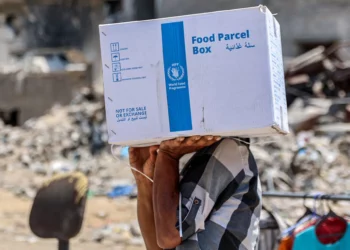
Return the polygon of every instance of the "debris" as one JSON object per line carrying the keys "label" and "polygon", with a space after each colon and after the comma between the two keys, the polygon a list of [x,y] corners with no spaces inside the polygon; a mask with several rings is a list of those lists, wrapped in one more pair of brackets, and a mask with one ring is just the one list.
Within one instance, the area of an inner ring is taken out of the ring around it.
{"label": "debris", "polygon": [[[0,187],[5,188],[18,195],[32,198],[41,181],[55,173],[61,173],[77,170],[88,175],[90,184],[89,197],[106,196],[113,198],[124,196],[135,198],[137,193],[131,171],[127,164],[127,147],[120,147],[115,150],[120,160],[119,162],[111,156],[107,140],[107,134],[104,113],[102,93],[83,89],[68,107],[55,107],[45,116],[27,121],[22,127],[10,127],[0,123],[0,182]],[[328,188],[332,184],[338,191],[346,187],[350,188],[350,184],[346,182],[346,169],[349,163],[349,138],[343,135],[348,133],[348,125],[342,122],[342,106],[348,102],[348,98],[338,98],[334,100],[311,98],[303,99],[297,98],[288,110],[292,129],[294,133],[286,137],[277,137],[273,143],[253,144],[251,146],[260,170],[263,188],[290,191]],[[322,156],[318,159],[306,158],[299,154],[295,161],[295,165],[291,167],[293,157],[298,150],[304,147],[311,148],[320,152]],[[332,172],[332,176],[336,175],[340,178],[336,184],[328,182],[334,178],[327,175],[330,168]],[[18,180],[20,175],[26,176],[26,180]],[[267,138],[256,140],[260,142],[268,141]],[[307,171],[307,166],[312,167],[314,171]],[[308,133],[300,132],[309,129]],[[181,166],[185,163],[182,159]],[[322,159],[321,163],[317,161]]]}
{"label": "debris", "polygon": [[144,241],[142,237],[135,237],[133,238],[129,241],[130,246],[131,245],[138,246],[142,246],[144,243]]}
{"label": "debris", "polygon": [[15,241],[20,242],[27,242],[31,244],[33,244],[37,242],[38,242],[38,238],[34,236],[16,236],[15,239]]}
{"label": "debris", "polygon": [[109,198],[114,198],[124,196],[129,196],[133,194],[134,190],[137,187],[134,185],[119,185],[121,186],[117,186],[113,187],[112,191],[107,194]]}
{"label": "debris", "polygon": [[70,172],[75,170],[75,166],[73,166],[71,162],[67,161],[54,161],[51,163],[50,170],[51,170],[53,174],[65,172]]}
{"label": "debris", "polygon": [[140,237],[141,235],[141,231],[139,225],[137,221],[132,221],[134,222],[131,222],[130,226],[130,230],[131,234],[135,237]]}
{"label": "debris", "polygon": [[312,75],[324,70],[323,61],[324,60],[326,56],[324,55],[325,51],[325,47],[321,46],[318,47],[307,52],[297,57],[290,62],[288,71],[287,72],[287,76],[294,76],[300,74],[308,74]]}
{"label": "debris", "polygon": [[298,97],[305,98],[315,97],[322,98],[344,98],[350,91],[350,42],[342,42],[334,45],[327,49],[322,46],[318,47],[299,56],[289,62],[286,71],[287,95],[287,102],[289,107]]}
{"label": "debris", "polygon": [[105,211],[100,211],[96,214],[96,218],[97,217],[101,219],[105,219],[109,216],[108,215]]}
{"label": "debris", "polygon": [[[25,172],[26,181],[21,182],[21,186],[22,190],[29,188],[35,176],[40,176],[42,180],[56,173],[61,173],[75,171],[80,171],[90,176],[91,192],[95,195],[106,195],[115,186],[112,182],[121,178],[124,176],[130,179],[128,184],[131,184],[132,175],[126,163],[127,160],[126,149],[122,150],[122,157],[120,162],[117,162],[110,154],[107,144],[107,133],[104,115],[103,96],[101,92],[93,92],[87,88],[83,88],[81,92],[74,99],[71,105],[62,107],[59,106],[53,107],[49,113],[36,119],[30,119],[21,127],[5,126],[0,118],[0,187],[7,187],[10,191],[14,191],[13,186],[18,186],[18,178],[2,177],[4,173],[15,172],[20,175]],[[26,194],[22,191],[15,191],[22,195]]]}
{"label": "debris", "polygon": [[132,234],[131,233],[131,226],[128,224],[124,223],[120,223],[118,224],[109,224],[105,226],[102,228],[97,229],[93,234],[93,241],[100,243],[108,239],[113,241],[113,242],[118,244],[122,243],[126,243],[130,242],[133,238]]}

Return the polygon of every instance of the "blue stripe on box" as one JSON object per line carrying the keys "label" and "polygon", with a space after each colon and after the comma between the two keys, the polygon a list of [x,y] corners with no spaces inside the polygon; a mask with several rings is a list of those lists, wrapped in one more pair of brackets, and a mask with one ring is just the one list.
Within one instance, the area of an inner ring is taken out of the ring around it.
{"label": "blue stripe on box", "polygon": [[174,22],[172,23],[166,23],[161,25],[162,33],[163,55],[167,98],[170,129],[171,132],[184,131],[192,130],[192,123],[190,103],[188,80],[186,56],[184,30],[183,22]]}

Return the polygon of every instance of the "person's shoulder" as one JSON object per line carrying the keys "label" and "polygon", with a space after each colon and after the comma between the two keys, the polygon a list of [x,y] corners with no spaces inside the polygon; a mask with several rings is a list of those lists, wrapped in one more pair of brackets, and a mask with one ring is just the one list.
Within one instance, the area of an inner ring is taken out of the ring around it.
{"label": "person's shoulder", "polygon": [[240,139],[234,138],[224,138],[216,145],[215,150],[212,151],[211,156],[213,157],[221,163],[227,168],[235,172],[241,169],[245,169],[245,171],[251,175],[257,174],[257,167],[253,156],[248,147],[247,142]]}
{"label": "person's shoulder", "polygon": [[218,165],[216,164],[222,165],[227,168],[232,168],[233,165],[237,165],[236,162],[241,162],[241,152],[244,153],[240,147],[240,144],[235,140],[231,138],[224,138],[210,146],[204,148],[196,152],[190,160],[189,162],[196,162],[196,165],[200,163],[205,166],[212,165]]}
{"label": "person's shoulder", "polygon": [[215,147],[213,151],[214,156],[223,152],[229,152],[233,153],[236,152],[240,152],[245,149],[246,150],[248,149],[248,145],[246,141],[244,141],[241,139],[237,138],[227,137],[228,138],[224,138],[220,141],[218,143]]}
{"label": "person's shoulder", "polygon": [[217,142],[212,145],[202,149],[196,153],[198,154],[196,155],[211,154],[216,154],[214,153],[223,149],[228,149],[233,150],[239,146],[239,141],[235,140],[235,139],[230,137],[226,137]]}

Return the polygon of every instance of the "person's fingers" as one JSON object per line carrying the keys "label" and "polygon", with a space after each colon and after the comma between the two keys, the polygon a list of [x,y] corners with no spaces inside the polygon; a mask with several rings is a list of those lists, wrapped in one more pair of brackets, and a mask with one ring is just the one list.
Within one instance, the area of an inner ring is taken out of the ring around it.
{"label": "person's fingers", "polygon": [[164,141],[161,144],[162,148],[169,148],[167,149],[175,148],[181,146],[192,146],[190,147],[197,146],[209,146],[216,142],[217,141],[221,140],[221,136],[200,136],[196,135],[198,136],[194,136],[183,138],[185,137],[179,137],[175,139]]}
{"label": "person's fingers", "polygon": [[202,147],[206,146],[208,144],[208,140],[207,140],[203,137],[198,141],[196,142],[195,146]]}
{"label": "person's fingers", "polygon": [[196,144],[197,146],[202,147],[209,146],[215,143],[217,141],[213,140],[213,136],[204,136],[206,137],[202,137]]}
{"label": "person's fingers", "polygon": [[129,151],[129,157],[130,159],[134,159],[137,158],[138,152],[137,154],[137,149],[132,147],[130,147],[128,151]]}
{"label": "person's fingers", "polygon": [[182,142],[186,139],[183,137],[179,137],[175,139],[177,142]]}
{"label": "person's fingers", "polygon": [[214,138],[214,136],[205,136],[205,139],[208,141],[212,141]]}
{"label": "person's fingers", "polygon": [[140,152],[140,148],[134,148],[130,147],[129,150],[129,164],[134,167],[140,171],[142,171],[142,163],[140,163],[141,157]]}
{"label": "person's fingers", "polygon": [[154,174],[155,164],[157,157],[159,146],[157,145],[155,146],[153,146],[149,147],[149,157],[144,164],[143,169],[143,173],[147,175],[148,177],[153,178]]}
{"label": "person's fingers", "polygon": [[194,137],[189,137],[186,142],[187,145],[196,145],[205,146],[210,145],[217,141],[221,139],[221,137],[207,136],[192,136]]}
{"label": "person's fingers", "polygon": [[172,148],[180,146],[185,140],[185,138],[183,137],[179,137],[174,139],[162,141],[160,146],[163,148]]}
{"label": "person's fingers", "polygon": [[202,140],[201,139],[201,136],[194,136],[186,138],[185,142],[183,143],[186,144],[187,146],[191,146],[198,143],[198,141]]}
{"label": "person's fingers", "polygon": [[176,138],[172,140],[170,140],[169,145],[171,147],[177,147],[181,145],[185,142],[186,139],[183,137],[179,137],[177,138]]}
{"label": "person's fingers", "polygon": [[143,172],[146,175],[152,179],[153,179],[155,166],[154,161],[153,163],[150,157],[145,163],[143,169],[142,173]]}
{"label": "person's fingers", "polygon": [[156,160],[158,152],[159,147],[158,145],[156,146],[151,146],[149,149],[151,163],[152,162],[154,163]]}
{"label": "person's fingers", "polygon": [[159,150],[159,145],[154,145],[156,146],[151,146],[149,149],[150,154],[157,152],[158,148]]}

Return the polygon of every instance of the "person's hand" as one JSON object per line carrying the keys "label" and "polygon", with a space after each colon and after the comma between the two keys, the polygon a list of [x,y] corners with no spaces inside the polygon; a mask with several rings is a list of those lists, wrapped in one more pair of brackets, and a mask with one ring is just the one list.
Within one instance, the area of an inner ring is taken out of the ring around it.
{"label": "person's hand", "polygon": [[[129,162],[132,167],[143,173],[152,179],[153,179],[154,173],[155,164],[157,156],[157,151],[159,147],[160,146],[153,146],[149,147],[134,147],[136,148],[130,147],[129,150]],[[144,181],[150,182],[145,177],[135,171],[132,171],[137,182],[139,181],[143,182]]]}
{"label": "person's hand", "polygon": [[221,137],[207,136],[191,136],[193,137],[184,138],[182,137],[170,140],[164,141],[160,144],[159,150],[160,152],[168,154],[171,158],[178,160],[184,155],[190,153],[195,152],[205,147],[209,146],[213,144],[221,139]]}

